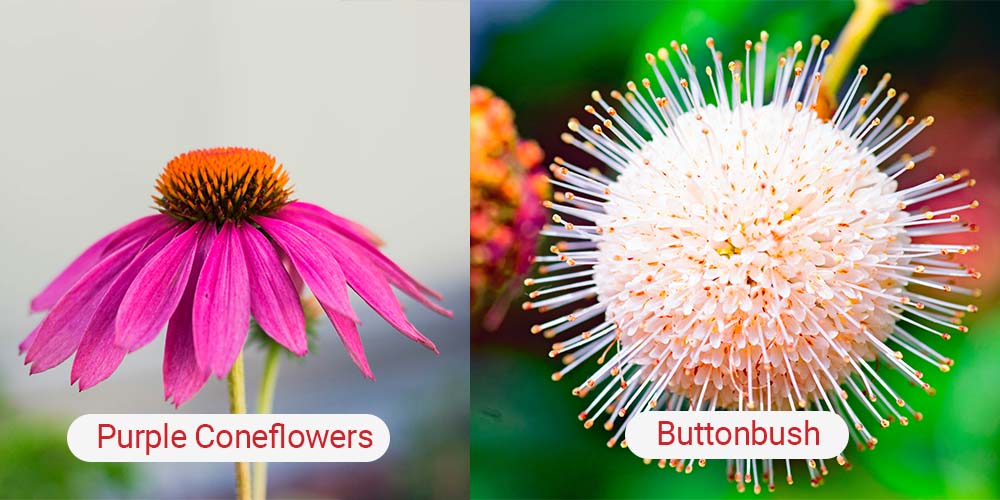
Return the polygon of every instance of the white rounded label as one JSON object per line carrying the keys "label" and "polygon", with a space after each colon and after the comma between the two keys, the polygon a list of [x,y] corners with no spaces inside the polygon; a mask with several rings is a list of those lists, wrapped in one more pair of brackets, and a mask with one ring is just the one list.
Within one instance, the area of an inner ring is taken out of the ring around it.
{"label": "white rounded label", "polygon": [[629,449],[639,457],[649,459],[822,459],[835,457],[843,451],[849,440],[847,424],[836,413],[821,411],[648,411],[634,416],[626,429],[625,438]]}
{"label": "white rounded label", "polygon": [[67,430],[67,443],[72,453],[81,460],[92,462],[370,462],[378,459],[387,451],[390,439],[388,427],[379,417],[365,414],[89,414],[78,417]]}

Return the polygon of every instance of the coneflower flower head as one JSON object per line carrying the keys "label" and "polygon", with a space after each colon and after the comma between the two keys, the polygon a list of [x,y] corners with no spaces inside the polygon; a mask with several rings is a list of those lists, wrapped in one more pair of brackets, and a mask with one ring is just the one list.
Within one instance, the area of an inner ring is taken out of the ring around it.
{"label": "coneflower flower head", "polygon": [[198,150],[181,154],[169,162],[157,181],[156,189],[160,195],[153,198],[161,212],[178,219],[192,222],[207,221],[221,223],[227,221],[243,221],[254,215],[267,215],[284,206],[292,194],[287,173],[276,162],[275,158],[265,153],[248,149],[230,147],[207,150]]}
{"label": "coneflower flower head", "polygon": [[520,281],[529,270],[538,240],[538,233],[545,220],[545,211],[538,203],[550,195],[544,172],[538,168],[543,158],[543,152],[534,141],[520,139],[514,123],[514,115],[509,105],[486,88],[473,86],[470,91],[470,174],[471,186],[470,219],[471,297],[473,309],[480,313],[488,304],[491,308],[484,321],[491,328],[497,326],[511,299],[521,288]]}
{"label": "coneflower flower head", "polygon": [[[536,286],[524,308],[561,312],[531,331],[551,337],[567,336],[553,345],[550,357],[561,356],[567,367],[552,375],[555,381],[592,358],[599,366],[572,393],[592,399],[580,418],[588,428],[600,418],[614,434],[607,445],[619,444],[628,421],[646,410],[828,410],[842,415],[859,446],[873,447],[877,441],[867,426],[921,419],[889,382],[907,381],[932,392],[920,371],[927,366],[947,372],[953,361],[932,349],[933,338],[967,330],[960,322],[977,290],[955,283],[980,274],[953,261],[954,256],[979,249],[973,244],[934,244],[933,236],[976,230],[960,220],[959,212],[978,206],[974,200],[958,206],[927,207],[936,197],[974,185],[965,172],[935,176],[908,189],[899,189],[896,180],[932,154],[931,149],[912,156],[896,154],[933,121],[898,114],[908,96],[889,87],[888,73],[865,94],[867,68],[861,65],[835,111],[817,105],[830,43],[815,35],[807,52],[801,41],[778,56],[770,97],[766,98],[767,32],[755,43],[747,41],[741,58],[727,64],[710,37],[711,64],[699,72],[684,44],[645,55],[655,77],[605,97],[596,91],[585,110],[597,122],[590,126],[572,118],[563,140],[600,161],[603,171],[557,158],[551,167],[553,183],[566,189],[560,201],[546,203],[556,214],[544,233],[558,239],[551,256],[540,256],[543,274],[525,282]],[[729,461],[730,479],[774,486],[776,461]],[[826,471],[823,462],[810,461],[809,473],[815,485]],[[693,461],[673,461],[669,466],[690,471]],[[884,378],[876,363],[891,367],[898,373]]]}
{"label": "coneflower flower head", "polygon": [[361,226],[312,204],[290,200],[289,177],[270,154],[245,148],[219,148],[187,152],[170,161],[157,182],[154,199],[160,213],[141,218],[100,239],[76,259],[30,303],[32,312],[49,312],[19,347],[34,374],[58,365],[75,353],[70,380],[84,390],[104,380],[116,370],[126,354],[151,342],[166,325],[166,343],[163,366],[165,397],[179,406],[195,394],[211,374],[225,377],[245,344],[251,316],[272,339],[300,357],[307,353],[307,340],[300,293],[306,285],[320,303],[354,361],[366,377],[373,378],[360,340],[357,318],[349,302],[348,285],[397,330],[437,352],[435,346],[409,322],[393,292],[392,285],[440,314],[451,315],[433,301],[441,297],[412,278],[377,249],[372,234]]}

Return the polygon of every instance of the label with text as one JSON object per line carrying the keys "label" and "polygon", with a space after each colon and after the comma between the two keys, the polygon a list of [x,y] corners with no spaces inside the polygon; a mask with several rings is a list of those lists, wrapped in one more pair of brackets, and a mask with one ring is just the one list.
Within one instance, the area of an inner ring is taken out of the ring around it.
{"label": "label with text", "polygon": [[81,460],[91,462],[369,462],[379,459],[388,449],[390,438],[388,427],[379,417],[365,414],[89,414],[78,417],[67,430],[67,443],[72,453]]}
{"label": "label with text", "polygon": [[650,459],[822,459],[835,457],[843,451],[849,440],[848,428],[842,418],[834,413],[821,411],[648,411],[635,416],[626,428],[625,437],[629,449],[639,457]]}

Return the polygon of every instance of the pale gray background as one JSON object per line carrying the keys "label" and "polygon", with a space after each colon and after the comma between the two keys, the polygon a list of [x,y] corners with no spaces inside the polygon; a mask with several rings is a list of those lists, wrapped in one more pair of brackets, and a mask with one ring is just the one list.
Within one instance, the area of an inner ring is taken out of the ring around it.
{"label": "pale gray background", "polygon": [[[163,401],[161,379],[162,339],[130,356],[111,379],[82,394],[68,384],[69,364],[29,378],[15,345],[41,318],[27,314],[29,299],[88,244],[122,224],[150,212],[154,180],[173,155],[194,148],[231,145],[256,147],[274,154],[289,172],[298,198],[314,202],[367,225],[387,242],[384,251],[416,276],[443,293],[457,316],[451,322],[426,313],[411,301],[404,301],[417,326],[440,346],[440,358],[398,334],[358,302],[363,337],[378,383],[365,382],[351,363],[328,323],[321,324],[319,349],[302,363],[283,363],[275,410],[287,412],[372,412],[388,421],[394,439],[384,464],[367,466],[276,466],[272,472],[273,484],[308,470],[331,477],[334,484],[362,481],[375,468],[385,468],[435,433],[467,443],[468,384],[467,151],[468,6],[460,2],[374,1],[279,2],[0,2],[0,162],[4,216],[0,218],[0,387],[19,411],[67,423],[81,413],[171,412]],[[146,466],[139,495],[229,495],[232,467],[223,463]],[[439,464],[419,464],[431,473],[443,471],[441,495],[467,491],[467,446],[462,445]],[[226,408],[224,381],[213,380],[182,412],[223,412]],[[249,355],[250,391],[254,391],[260,356]],[[449,470],[464,468],[463,476],[451,478]]]}

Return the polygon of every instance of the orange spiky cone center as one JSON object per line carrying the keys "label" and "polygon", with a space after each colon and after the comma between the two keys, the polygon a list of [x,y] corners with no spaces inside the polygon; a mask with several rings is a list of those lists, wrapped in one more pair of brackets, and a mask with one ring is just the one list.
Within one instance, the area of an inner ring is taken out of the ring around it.
{"label": "orange spiky cone center", "polygon": [[273,212],[287,203],[292,192],[288,184],[288,175],[271,155],[261,151],[237,147],[224,147],[189,151],[174,158],[167,164],[157,181],[156,188],[159,195],[153,197],[160,211],[181,220],[222,222],[242,220],[254,215],[265,215]]}

